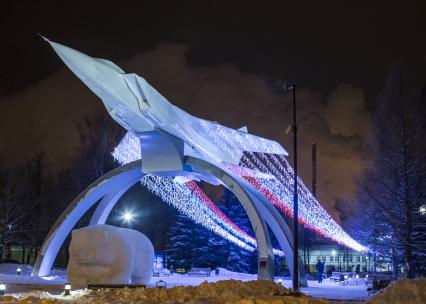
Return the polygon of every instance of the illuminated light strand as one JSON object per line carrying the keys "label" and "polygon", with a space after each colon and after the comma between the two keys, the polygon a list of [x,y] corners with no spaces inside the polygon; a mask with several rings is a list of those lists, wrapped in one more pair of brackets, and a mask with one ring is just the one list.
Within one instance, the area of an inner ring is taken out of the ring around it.
{"label": "illuminated light strand", "polygon": [[[243,230],[233,222],[219,209],[217,207],[208,197],[198,186],[195,182],[190,182],[186,184],[191,190],[195,194],[215,213],[218,217],[223,219],[232,229],[229,230],[230,232],[235,234],[235,236],[239,237],[243,236],[245,240],[249,242],[253,246],[257,247],[257,243],[256,239]],[[273,248],[273,255],[284,256],[284,254],[281,250]]]}
{"label": "illuminated light strand", "polygon": [[[319,220],[315,226],[305,218],[304,220],[305,224],[311,226],[308,228],[317,230],[320,234],[357,251],[361,251],[365,252],[370,250],[368,248],[360,244],[354,240],[342,229],[319,203],[313,196],[312,194],[303,183],[301,179],[298,176],[298,187],[301,191],[301,197],[304,203],[303,206],[306,211],[309,202],[310,207],[316,207],[310,210],[321,213],[321,217],[317,218]],[[280,162],[285,164],[287,168],[287,172],[290,171],[291,175],[291,180],[293,181],[294,172],[284,157],[279,156],[280,158]],[[322,229],[318,229],[318,225],[322,227]],[[311,217],[315,216],[316,214],[311,215]]]}
{"label": "illuminated light strand", "polygon": [[[307,189],[299,177],[297,177],[298,183],[298,191],[301,203],[300,214],[298,220],[308,228],[322,235],[357,251],[368,251],[368,248],[360,244],[351,238],[332,218],[311,194]],[[289,215],[293,214],[292,206],[290,204],[291,200],[288,194],[291,187],[288,182],[293,183],[294,172],[281,154],[280,156],[286,166],[286,169],[282,164],[278,164],[278,167],[288,174],[284,179],[281,173],[274,169],[271,162],[267,160],[263,153],[258,153],[268,165],[267,168],[253,153],[249,153],[253,156],[253,160],[246,158],[246,162],[263,172],[272,173],[276,176],[281,176],[280,181],[286,185],[287,191],[283,191],[283,187],[279,184],[274,185],[269,181],[262,180],[262,184],[267,184],[268,191],[262,188],[263,194],[268,193],[270,198],[275,197],[271,202],[280,210]],[[241,142],[241,139],[238,137],[230,139],[217,128],[212,133],[215,135],[210,137],[221,149],[225,149],[229,154],[236,150],[236,144],[240,144],[243,148],[238,150],[249,151],[248,147],[253,145],[250,142],[251,138],[247,138],[247,142]],[[201,127],[207,128],[211,125],[201,123]],[[287,195],[283,195],[283,192],[287,192]],[[277,196],[282,199],[278,199],[274,196]],[[273,160],[276,155],[272,155]],[[263,166],[263,170],[259,169]]]}
{"label": "illuminated light strand", "polygon": [[[140,148],[139,139],[134,135],[128,132],[118,146],[114,149],[113,156],[122,165],[139,159]],[[257,245],[255,239],[247,234],[216,208],[212,208],[214,204],[209,200],[205,200],[212,211],[216,213],[214,216],[210,216],[209,219],[217,222],[230,232],[235,236],[243,240],[253,246]],[[157,185],[155,186],[146,179],[142,179],[141,182],[152,192],[160,197],[180,211],[187,215],[194,220],[194,215],[187,211],[187,209],[181,208],[181,203],[175,203],[176,199],[175,200],[168,190],[171,184],[167,185],[164,181],[160,183],[157,178]],[[215,229],[207,228],[232,241],[241,247],[247,249],[246,246],[229,237],[218,228]],[[201,198],[208,198],[200,189],[197,193]],[[188,196],[184,198],[181,198],[180,201],[190,201]],[[201,224],[206,223],[206,221],[196,220],[196,222]],[[282,252],[278,250],[277,254],[282,255]],[[192,183],[191,185],[193,189],[196,184]],[[204,209],[200,206],[198,206],[199,209]]]}
{"label": "illuminated light strand", "polygon": [[215,215],[222,219],[225,223],[231,227],[240,234],[245,236],[248,240],[249,239],[252,244],[256,244],[256,243],[255,239],[246,232],[239,227],[222,212],[198,186],[195,182],[191,181],[187,183],[186,182],[186,186],[209,208],[215,213]]}
{"label": "illuminated light strand", "polygon": [[[301,189],[304,193],[300,193],[302,200],[304,197],[307,203],[311,203],[310,205],[319,212],[320,216],[316,216],[317,225],[322,223],[320,222],[325,222],[328,226],[323,226],[323,229],[313,225],[303,218],[303,215],[307,215],[305,211],[307,210],[306,206],[302,205],[302,211],[301,213],[302,217],[298,219],[309,228],[323,235],[332,239],[337,242],[359,251],[365,251],[367,248],[359,244],[347,235],[341,228],[318,203],[316,200],[306,200],[306,189],[300,179],[298,177],[298,185],[303,187],[298,188],[298,192],[301,192]],[[273,196],[270,192],[258,187],[259,191],[261,189],[263,194],[267,194],[269,199],[281,210],[291,215],[293,214],[292,208],[287,204],[283,204]],[[224,149],[230,147],[232,143],[224,143],[216,137],[215,140],[216,144],[220,145]],[[258,161],[258,158],[252,153],[253,158],[256,162],[258,168],[263,165],[262,161]],[[282,187],[272,187],[269,184],[269,188],[272,188],[273,192],[277,192]],[[270,172],[270,165],[269,168],[263,172]],[[288,181],[292,182],[292,178],[289,178]],[[285,201],[290,201],[287,196]],[[222,137],[226,141],[227,137]],[[264,156],[264,154],[259,153],[259,155]],[[281,179],[283,181],[288,184],[285,180]],[[252,163],[250,159],[246,159]],[[288,168],[291,169],[286,162]],[[281,175],[275,172],[276,175]],[[234,146],[235,142],[233,142]],[[281,164],[280,168],[282,168]]]}
{"label": "illuminated light strand", "polygon": [[164,201],[174,207],[180,212],[186,215],[195,222],[201,225],[242,248],[251,251],[255,251],[254,247],[247,244],[236,237],[215,223],[214,219],[205,213],[206,209],[211,210],[197,199],[194,196],[188,188],[181,184],[175,183],[171,178],[164,177],[150,176],[148,175],[141,179],[141,183],[153,193],[158,196]]}
{"label": "illuminated light strand", "polygon": [[[242,158],[243,165],[251,169],[255,169],[260,172],[270,173],[276,177],[273,179],[256,178],[259,189],[268,194],[270,200],[279,210],[287,214],[292,214],[292,195],[293,171],[283,156],[279,154],[278,159],[275,155],[270,154],[270,160],[263,154],[259,153],[259,158],[251,152],[252,160],[245,157]],[[364,251],[368,249],[361,245],[354,240],[345,232],[341,228],[322,207],[298,177],[298,190],[300,197],[300,215],[299,219],[304,225],[320,234],[348,247],[360,251]],[[201,121],[200,126],[205,136],[212,140],[221,149],[225,150],[236,159],[240,156],[241,151],[251,151],[247,148],[257,145],[252,142],[252,137],[244,138],[237,136],[234,138],[229,138],[229,134],[242,133],[238,131],[230,132],[221,128],[213,127],[205,122]],[[134,160],[139,159],[138,149],[140,152],[139,138],[129,133],[125,141],[121,142],[114,152],[114,156],[119,162],[124,163]],[[126,143],[127,147],[118,148]]]}
{"label": "illuminated light strand", "polygon": [[118,145],[113,149],[112,155],[116,161],[117,161],[122,165],[141,159],[141,150],[139,138],[135,135],[130,132],[127,132]]}
{"label": "illuminated light strand", "polygon": [[[368,249],[355,241],[346,233],[341,228],[311,195],[310,200],[306,199],[306,192],[310,194],[299,178],[298,179],[299,186],[302,185],[298,190],[300,197],[300,202],[305,204],[300,204],[302,217],[299,217],[299,222],[303,224],[308,228],[325,237],[329,238],[338,243],[358,251],[367,251]],[[291,207],[280,200],[284,197],[277,190],[283,186],[279,184],[272,186],[270,180],[261,183],[250,180],[250,182],[274,204],[278,209],[291,216],[293,215],[293,211]],[[261,168],[267,172],[273,171],[270,163],[263,154],[263,162],[258,163],[260,166],[264,162],[268,164],[268,169]],[[285,184],[287,184],[287,189],[292,186],[285,180],[280,180]],[[287,176],[287,181],[293,182],[292,177]],[[291,202],[291,198],[288,196],[283,198],[290,202]],[[316,225],[311,223],[312,219],[316,219]],[[267,183],[266,189],[260,184]],[[284,206],[285,210],[279,207],[280,205]],[[279,176],[278,172],[273,172],[274,174]],[[307,210],[312,211],[307,213]],[[312,212],[316,212],[313,215]]]}

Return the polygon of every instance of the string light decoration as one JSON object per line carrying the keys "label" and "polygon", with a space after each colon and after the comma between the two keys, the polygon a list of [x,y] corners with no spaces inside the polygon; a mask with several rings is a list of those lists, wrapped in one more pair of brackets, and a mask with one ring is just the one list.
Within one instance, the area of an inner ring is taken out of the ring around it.
{"label": "string light decoration", "polygon": [[[279,149],[273,146],[268,146],[269,153],[246,152],[262,144],[262,139],[270,145],[270,141],[257,137],[244,136],[244,132],[239,131],[198,119],[197,127],[202,136],[215,143],[219,149],[225,150],[240,166],[223,163],[224,167],[243,178],[261,193],[281,212],[289,216],[293,216],[292,201],[292,192],[294,172],[283,154],[275,154]],[[190,180],[182,182],[175,181],[171,178],[151,176],[147,175],[140,182],[153,192],[198,223],[231,241],[241,247],[252,251],[256,245],[255,239],[247,234],[221,212],[196,184],[195,182]],[[297,176],[299,200],[299,222],[309,229],[340,244],[357,251],[368,252],[368,248],[360,244],[349,236],[334,220],[312,195],[301,179]],[[129,131],[114,150],[113,155],[116,160],[122,164],[140,159],[140,146],[139,139]],[[281,255],[281,251],[274,249],[275,253]]]}
{"label": "string light decoration", "polygon": [[[186,215],[194,221],[246,250],[253,251],[257,246],[256,239],[248,234],[234,223],[221,211],[216,206],[198,186],[195,182],[185,177],[175,177],[177,178],[153,176],[148,175],[141,178],[141,184],[164,201],[173,206],[180,212]],[[118,146],[114,149],[113,156],[122,165],[139,159],[140,152],[139,139],[128,132]],[[282,251],[277,249],[273,249],[274,253],[280,256],[284,255]]]}
{"label": "string light decoration", "polygon": [[192,220],[242,248],[250,251],[254,251],[256,246],[256,242],[252,237],[245,233],[240,233],[226,222],[231,222],[229,218],[223,219],[220,215],[215,213],[197,195],[197,194],[184,184],[177,183],[170,177],[163,177],[147,175],[141,179],[141,184],[144,186],[167,203],[175,207],[179,212],[184,214]]}

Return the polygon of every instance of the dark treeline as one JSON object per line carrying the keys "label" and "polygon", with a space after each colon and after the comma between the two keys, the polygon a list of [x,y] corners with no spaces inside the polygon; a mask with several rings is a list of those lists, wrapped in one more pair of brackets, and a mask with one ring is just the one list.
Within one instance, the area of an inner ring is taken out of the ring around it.
{"label": "dark treeline", "polygon": [[22,252],[19,262],[30,263],[38,253],[45,237],[56,220],[72,199],[95,179],[116,166],[111,155],[111,151],[123,134],[122,130],[108,115],[95,115],[83,119],[77,123],[80,143],[72,157],[69,166],[53,173],[49,169],[49,160],[45,152],[38,153],[23,164],[11,164],[5,159],[0,159],[0,258],[6,261],[11,259],[11,246],[21,246]]}
{"label": "dark treeline", "polygon": [[357,188],[357,198],[352,204],[353,212],[347,219],[349,226],[354,233],[376,253],[375,258],[389,258],[393,263],[394,274],[398,275],[397,270],[401,265],[409,278],[426,274],[426,213],[424,209],[426,205],[426,85],[409,93],[401,69],[395,68],[388,76],[383,92],[378,99],[376,109],[373,114],[373,126],[372,133],[367,145],[367,154],[368,166],[358,184]]}

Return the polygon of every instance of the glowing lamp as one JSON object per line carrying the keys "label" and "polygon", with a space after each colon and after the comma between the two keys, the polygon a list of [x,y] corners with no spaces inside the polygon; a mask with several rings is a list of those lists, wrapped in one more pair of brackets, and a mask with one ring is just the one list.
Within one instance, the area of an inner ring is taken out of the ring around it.
{"label": "glowing lamp", "polygon": [[332,255],[335,256],[336,255],[336,251],[334,250],[332,250]]}
{"label": "glowing lamp", "polygon": [[356,279],[360,278],[359,277],[359,275],[356,275]]}
{"label": "glowing lamp", "polygon": [[70,283],[66,283],[64,286],[64,294],[65,296],[69,296],[71,293],[71,285]]}
{"label": "glowing lamp", "polygon": [[4,295],[6,290],[6,285],[4,284],[0,284],[0,295]]}
{"label": "glowing lamp", "polygon": [[348,275],[345,275],[344,278],[346,281],[348,279]]}
{"label": "glowing lamp", "polygon": [[420,211],[421,215],[426,215],[426,205],[421,205],[419,208],[419,213]]}
{"label": "glowing lamp", "polygon": [[282,285],[283,280],[281,278],[279,279],[278,280],[278,284]]}
{"label": "glowing lamp", "polygon": [[159,288],[162,289],[167,287],[167,283],[165,281],[161,280],[157,282],[156,282],[155,286],[157,287],[155,288]]}
{"label": "glowing lamp", "polygon": [[366,274],[366,278],[368,278],[368,274]]}
{"label": "glowing lamp", "polygon": [[17,268],[16,270],[16,274],[19,275],[21,274],[21,268]]}
{"label": "glowing lamp", "polygon": [[128,211],[127,211],[123,213],[122,218],[125,222],[129,223],[133,220],[134,216],[134,214],[132,212]]}

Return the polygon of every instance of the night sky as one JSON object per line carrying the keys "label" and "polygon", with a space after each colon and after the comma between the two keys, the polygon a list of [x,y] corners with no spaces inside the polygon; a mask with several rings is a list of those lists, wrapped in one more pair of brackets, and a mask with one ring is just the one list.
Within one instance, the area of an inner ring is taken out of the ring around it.
{"label": "night sky", "polygon": [[64,65],[37,33],[93,56],[112,60],[128,72],[135,72],[144,77],[173,103],[195,115],[236,128],[246,125],[251,133],[277,140],[291,153],[291,136],[283,133],[290,123],[290,96],[276,93],[272,84],[277,80],[296,81],[298,88],[301,175],[309,186],[311,141],[318,142],[318,161],[319,197],[323,204],[332,214],[337,215],[333,207],[335,198],[353,195],[354,183],[365,165],[364,146],[370,132],[371,114],[387,73],[396,64],[403,66],[405,77],[413,89],[424,80],[426,64],[426,1],[252,1],[144,1],[80,1],[3,1],[0,8],[1,22],[0,149],[0,156],[19,162],[40,150],[47,150],[52,170],[66,166],[77,142],[74,121],[90,113],[105,111],[101,103]]}

